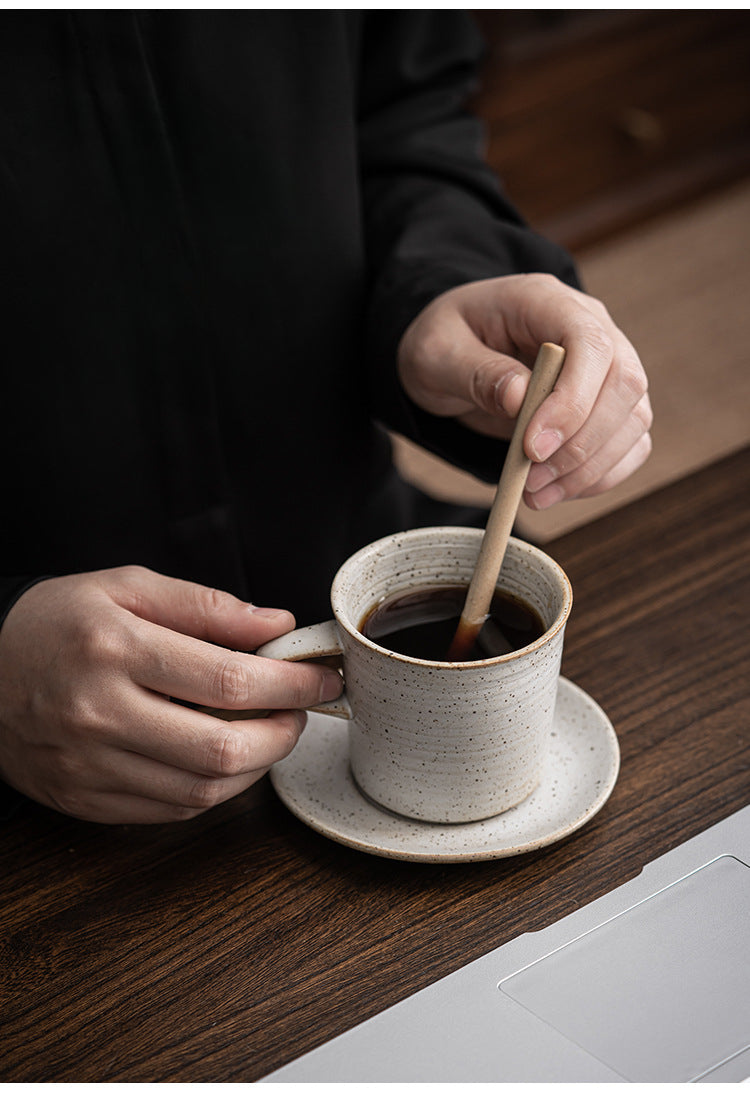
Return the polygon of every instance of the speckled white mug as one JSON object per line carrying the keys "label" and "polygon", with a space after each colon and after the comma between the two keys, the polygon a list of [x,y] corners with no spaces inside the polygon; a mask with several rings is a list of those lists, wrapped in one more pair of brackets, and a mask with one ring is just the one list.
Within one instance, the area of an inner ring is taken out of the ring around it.
{"label": "speckled white mug", "polygon": [[438,585],[469,584],[483,535],[480,529],[442,527],[413,530],[388,536],[360,550],[343,564],[332,583],[331,600],[335,620],[294,631],[262,646],[259,655],[296,661],[343,653],[345,695],[313,709],[351,720],[349,744],[351,771],[360,789],[373,801],[401,815],[437,823],[468,822],[496,815],[523,801],[537,786],[552,729],[565,627],[573,601],[569,580],[558,564],[538,548],[515,538],[510,541],[497,585],[535,607],[547,629],[539,639],[521,650],[479,661],[450,663],[413,658],[388,650],[363,635],[358,628],[368,612],[387,597]]}

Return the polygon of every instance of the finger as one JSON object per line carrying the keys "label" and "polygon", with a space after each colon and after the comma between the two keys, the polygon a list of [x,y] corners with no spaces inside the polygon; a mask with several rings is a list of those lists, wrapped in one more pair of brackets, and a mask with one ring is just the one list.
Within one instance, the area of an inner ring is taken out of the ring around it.
{"label": "finger", "polygon": [[128,685],[123,696],[123,687],[114,687],[108,692],[106,706],[92,711],[86,725],[70,735],[62,747],[47,750],[45,783],[73,788],[83,785],[93,787],[104,781],[113,789],[141,793],[140,778],[143,760],[197,775],[221,779],[239,777],[266,769],[289,754],[296,744],[306,722],[306,712],[297,710],[280,710],[264,716],[230,721],[171,702],[163,696]]}
{"label": "finger", "polygon": [[50,797],[56,809],[76,817],[93,817],[94,807],[99,814],[109,803],[121,798],[146,801],[153,807],[158,805],[179,809],[182,816],[194,816],[241,794],[265,774],[268,769],[261,769],[235,777],[219,778],[197,775],[135,757],[121,777],[112,782],[104,780],[93,788],[68,787],[50,791]]}
{"label": "finger", "polygon": [[531,372],[525,365],[511,356],[495,351],[488,347],[467,330],[462,353],[460,357],[447,364],[443,380],[446,390],[452,388],[458,398],[464,398],[466,410],[495,417],[500,416],[514,419],[520,410],[528,385]]}
{"label": "finger", "polygon": [[231,778],[266,769],[289,754],[296,744],[306,722],[306,713],[297,709],[276,711],[264,717],[229,721],[170,702],[162,697],[143,692],[138,705],[138,717],[121,726],[110,726],[101,733],[102,744],[123,753],[126,758],[129,753],[185,771],[214,778]]}
{"label": "finger", "polygon": [[138,754],[115,748],[99,749],[96,760],[87,771],[84,785],[79,784],[74,793],[79,797],[87,792],[133,795],[155,801],[202,811],[208,809],[241,793],[265,774],[274,762],[288,755],[290,741],[298,737],[296,729],[292,735],[274,734],[273,748],[268,747],[269,743],[256,743],[257,767],[247,767],[235,774],[212,774],[185,769]]}
{"label": "finger", "polygon": [[609,321],[600,323],[592,312],[586,317],[577,319],[561,343],[567,348],[565,362],[554,390],[532,418],[525,434],[525,449],[530,458],[537,462],[547,461],[574,438],[578,440],[579,463],[583,462],[630,413],[646,393],[647,383],[645,373],[635,350],[622,333]]}
{"label": "finger", "polygon": [[565,498],[578,497],[582,492],[601,480],[609,470],[621,461],[646,432],[650,430],[653,418],[647,394],[634,408],[621,426],[616,425],[615,409],[597,406],[584,427],[548,461],[531,467],[525,489],[533,495],[553,483],[564,484]]}
{"label": "finger", "polygon": [[650,434],[644,433],[619,462],[609,467],[602,476],[583,488],[572,479],[565,477],[534,492],[524,493],[524,500],[531,510],[544,510],[562,501],[596,496],[618,485],[640,468],[650,454],[652,446]]}
{"label": "finger", "polygon": [[476,407],[464,414],[459,415],[457,421],[476,432],[492,438],[508,440],[513,434],[514,422],[520,410],[527,390],[530,373],[526,370],[527,375],[518,372],[509,377],[508,382],[496,392],[499,404],[490,411],[482,410]]}
{"label": "finger", "polygon": [[[440,321],[419,325],[405,343],[401,358],[400,374],[407,390],[424,409],[441,416],[458,416],[478,409],[493,416],[505,409],[509,388],[517,388],[510,402],[516,414],[530,373],[525,366],[505,351],[509,349],[507,342],[487,338],[485,329],[460,309],[441,311]],[[518,390],[519,377],[522,382]]]}
{"label": "finger", "polygon": [[121,606],[141,618],[175,631],[221,645],[249,651],[295,627],[294,615],[287,610],[253,605],[243,601],[224,591],[169,577],[142,567],[133,566],[105,572],[111,586],[109,592]]}
{"label": "finger", "polygon": [[588,487],[580,491],[578,497],[583,498],[592,497],[607,491],[623,482],[643,465],[652,451],[652,440],[650,434],[645,434],[621,461],[608,470],[602,478]]}
{"label": "finger", "polygon": [[228,650],[153,624],[144,620],[137,620],[126,663],[133,682],[158,693],[202,706],[233,710],[268,708],[307,708],[337,697],[342,691],[342,678],[336,670],[306,662],[287,662]]}

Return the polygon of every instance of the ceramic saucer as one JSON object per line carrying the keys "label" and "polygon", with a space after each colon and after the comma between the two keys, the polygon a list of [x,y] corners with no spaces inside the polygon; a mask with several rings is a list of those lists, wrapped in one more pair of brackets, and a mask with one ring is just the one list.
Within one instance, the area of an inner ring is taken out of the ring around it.
{"label": "ceramic saucer", "polygon": [[592,698],[566,678],[560,678],[553,735],[540,785],[524,802],[498,816],[478,822],[455,824],[437,824],[407,819],[378,807],[362,795],[353,779],[348,762],[348,727],[346,721],[311,712],[306,728],[293,752],[271,769],[271,781],[280,798],[293,814],[318,832],[338,842],[377,856],[413,861],[448,862],[488,860],[510,856],[538,849],[561,839],[580,828],[598,812],[609,797],[618,776],[620,755],[617,738],[610,720]]}

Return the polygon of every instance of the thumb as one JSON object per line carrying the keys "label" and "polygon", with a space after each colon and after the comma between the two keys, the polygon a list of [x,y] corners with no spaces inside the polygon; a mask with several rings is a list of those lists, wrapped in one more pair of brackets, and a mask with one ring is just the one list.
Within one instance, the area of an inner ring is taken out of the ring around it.
{"label": "thumb", "polygon": [[439,337],[434,337],[434,332],[422,331],[417,327],[407,333],[400,349],[399,365],[402,384],[413,401],[428,412],[444,416],[457,416],[478,411],[485,415],[515,418],[520,410],[528,384],[530,369],[510,355],[493,349],[479,337],[459,313],[448,323],[443,322]]}
{"label": "thumb", "polygon": [[285,609],[260,607],[241,600],[227,592],[163,575],[142,567],[134,566],[100,573],[113,600],[122,607],[143,619],[180,633],[238,650],[252,650],[266,642],[293,629],[295,625],[294,615]]}

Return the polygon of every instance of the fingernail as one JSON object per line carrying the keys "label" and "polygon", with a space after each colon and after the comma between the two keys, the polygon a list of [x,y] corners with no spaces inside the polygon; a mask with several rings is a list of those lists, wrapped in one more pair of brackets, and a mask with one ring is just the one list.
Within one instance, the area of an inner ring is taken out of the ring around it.
{"label": "fingernail", "polygon": [[533,464],[529,472],[526,482],[526,488],[529,492],[533,493],[542,489],[552,482],[557,478],[557,473],[551,465],[547,464]]}
{"label": "fingernail", "polygon": [[544,462],[558,450],[562,443],[562,437],[558,431],[552,430],[543,430],[534,437],[530,444],[531,451],[533,459],[540,463]]}
{"label": "fingernail", "polygon": [[325,673],[322,683],[320,697],[321,702],[335,699],[339,697],[343,688],[343,680],[339,673],[333,671]]}
{"label": "fingernail", "polygon": [[507,414],[512,412],[515,408],[513,401],[510,401],[511,407],[508,406],[508,396],[514,382],[523,379],[521,374],[511,372],[500,378],[495,385],[493,394],[496,407],[502,410]]}
{"label": "fingernail", "polygon": [[249,607],[251,613],[264,618],[275,619],[290,615],[287,610],[274,608],[260,607],[251,604]]}

